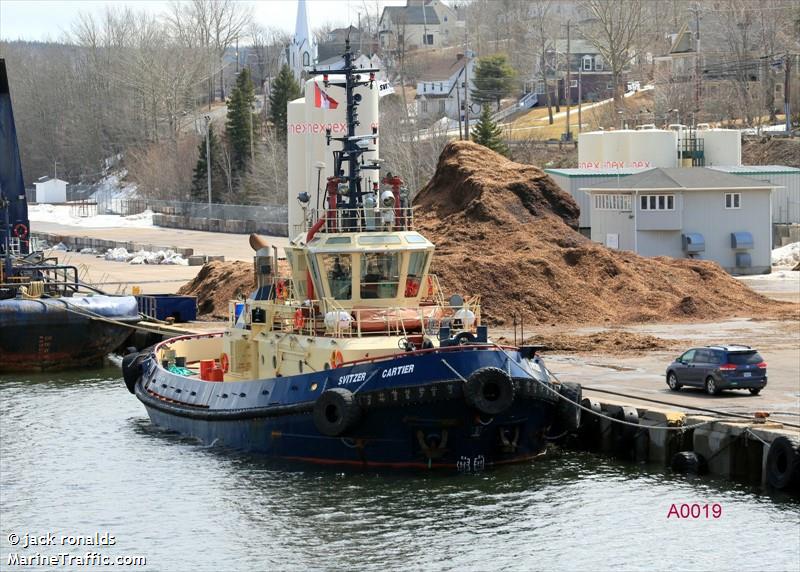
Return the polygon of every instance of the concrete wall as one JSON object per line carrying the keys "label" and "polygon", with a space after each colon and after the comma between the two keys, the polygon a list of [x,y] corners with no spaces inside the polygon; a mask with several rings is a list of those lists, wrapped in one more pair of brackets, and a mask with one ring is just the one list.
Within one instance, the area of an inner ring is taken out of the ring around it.
{"label": "concrete wall", "polygon": [[720,189],[712,191],[689,191],[684,194],[683,233],[699,232],[705,237],[706,250],[699,258],[716,261],[729,272],[738,273],[748,273],[735,268],[735,251],[731,247],[731,233],[742,231],[751,232],[754,242],[754,248],[748,251],[752,259],[752,266],[749,273],[760,273],[769,272],[771,264],[770,192],[766,190],[737,190],[741,195],[741,209],[725,209],[724,199],[725,191]]}

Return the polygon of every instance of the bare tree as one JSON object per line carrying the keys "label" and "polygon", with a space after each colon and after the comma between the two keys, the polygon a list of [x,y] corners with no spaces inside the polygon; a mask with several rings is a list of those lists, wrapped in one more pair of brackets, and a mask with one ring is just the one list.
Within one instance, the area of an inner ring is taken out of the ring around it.
{"label": "bare tree", "polygon": [[545,0],[531,5],[530,19],[526,20],[530,28],[539,74],[543,83],[548,113],[549,125],[554,123],[550,88],[548,80],[549,55],[554,51],[554,35],[559,28],[552,13],[552,0]]}
{"label": "bare tree", "polygon": [[641,5],[639,1],[621,0],[582,0],[581,7],[589,21],[581,27],[580,32],[601,54],[610,67],[614,89],[614,99],[615,107],[619,108],[622,103],[622,90],[621,80],[623,72],[633,58],[632,50],[641,22]]}

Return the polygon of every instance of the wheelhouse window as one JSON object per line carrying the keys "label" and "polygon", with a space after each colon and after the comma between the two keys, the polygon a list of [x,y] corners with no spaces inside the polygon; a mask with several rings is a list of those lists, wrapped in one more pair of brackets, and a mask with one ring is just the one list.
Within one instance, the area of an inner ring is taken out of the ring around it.
{"label": "wheelhouse window", "polygon": [[725,193],[725,209],[737,209],[741,208],[741,193]]}
{"label": "wheelhouse window", "polygon": [[348,300],[352,299],[352,255],[348,254],[322,254],[318,256],[320,264],[320,268],[323,278],[327,280],[331,296],[337,300]]}
{"label": "wheelhouse window", "polygon": [[675,210],[675,200],[674,195],[671,194],[667,195],[640,195],[640,209],[643,211],[671,211]]}
{"label": "wheelhouse window", "polygon": [[405,298],[417,297],[420,289],[424,270],[426,266],[428,256],[427,252],[421,251],[410,253],[405,292]]}
{"label": "wheelhouse window", "polygon": [[400,253],[382,252],[370,252],[362,254],[361,263],[360,295],[362,299],[380,299],[393,298],[397,296],[399,281]]}

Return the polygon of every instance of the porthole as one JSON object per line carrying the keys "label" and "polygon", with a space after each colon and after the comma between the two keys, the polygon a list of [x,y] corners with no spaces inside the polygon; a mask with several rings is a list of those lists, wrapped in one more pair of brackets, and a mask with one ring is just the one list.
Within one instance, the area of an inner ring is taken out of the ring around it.
{"label": "porthole", "polygon": [[317,387],[318,389],[318,384],[316,383],[312,383],[310,387],[311,392],[312,391],[316,391]]}

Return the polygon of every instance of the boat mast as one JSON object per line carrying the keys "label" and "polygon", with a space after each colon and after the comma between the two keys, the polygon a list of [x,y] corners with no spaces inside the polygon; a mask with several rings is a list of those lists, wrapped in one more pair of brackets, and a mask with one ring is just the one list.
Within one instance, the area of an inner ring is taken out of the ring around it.
{"label": "boat mast", "polygon": [[[332,137],[330,127],[326,127],[326,139],[328,144],[333,140],[342,142],[342,151],[334,151],[335,174],[327,180],[336,183],[342,182],[347,184],[347,204],[336,201],[336,209],[342,211],[345,230],[354,230],[360,226],[358,214],[363,209],[363,198],[361,169],[379,169],[378,163],[364,164],[362,154],[376,150],[368,146],[377,139],[377,127],[373,127],[372,134],[356,136],[356,128],[359,124],[357,108],[361,101],[362,96],[354,91],[358,87],[368,85],[370,89],[374,89],[375,75],[379,70],[375,68],[358,68],[354,66],[349,34],[345,41],[344,66],[341,70],[321,70],[313,69],[309,73],[316,76],[322,75],[324,86],[334,85],[345,88],[346,118],[347,131],[345,137]],[[334,81],[328,81],[328,75],[337,75],[345,77]],[[346,160],[348,167],[346,173],[341,165]]]}

